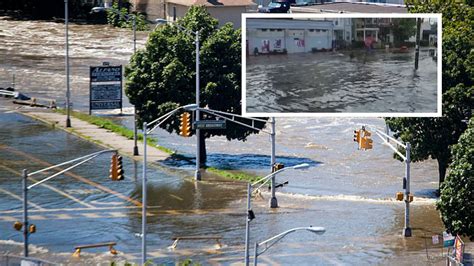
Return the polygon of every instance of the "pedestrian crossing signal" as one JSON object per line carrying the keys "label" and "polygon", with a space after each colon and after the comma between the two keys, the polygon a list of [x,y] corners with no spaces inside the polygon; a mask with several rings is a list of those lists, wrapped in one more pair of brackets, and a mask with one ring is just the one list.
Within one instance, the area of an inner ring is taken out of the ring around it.
{"label": "pedestrian crossing signal", "polygon": [[179,134],[184,137],[189,137],[191,134],[190,115],[190,113],[186,112],[184,112],[180,117],[180,121],[181,121],[179,129],[180,129],[180,133]]}

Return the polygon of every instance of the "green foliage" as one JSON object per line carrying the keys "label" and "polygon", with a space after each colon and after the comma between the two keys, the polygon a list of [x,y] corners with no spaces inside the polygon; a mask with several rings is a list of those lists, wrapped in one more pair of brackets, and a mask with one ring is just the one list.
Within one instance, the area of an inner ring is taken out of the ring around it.
{"label": "green foliage", "polygon": [[428,13],[432,12],[443,13],[443,26],[442,83],[443,101],[442,106],[443,116],[438,118],[393,118],[385,120],[397,137],[401,137],[403,141],[411,143],[412,147],[411,157],[413,161],[421,161],[430,157],[438,160],[440,183],[443,182],[446,171],[451,159],[450,146],[457,143],[459,137],[465,130],[467,126],[465,121],[471,117],[474,106],[474,90],[473,75],[474,43],[472,39],[474,35],[474,9],[470,6],[458,3],[452,0],[448,1],[435,0],[429,1],[407,0],[410,12],[419,12]]}
{"label": "green foliage", "polygon": [[137,31],[143,31],[148,30],[148,25],[145,18],[144,14],[130,13],[129,10],[131,5],[125,5],[128,7],[120,7],[118,2],[114,2],[111,9],[107,9],[107,23],[115,27],[126,28],[133,29],[133,18],[135,18],[136,28]]}
{"label": "green foliage", "polygon": [[452,151],[453,162],[450,166],[450,171],[445,181],[441,187],[441,195],[440,199],[437,203],[437,208],[440,210],[444,224],[449,232],[468,236],[474,241],[474,117],[471,117],[468,129],[461,135],[457,144],[453,146]]}
{"label": "green foliage", "polygon": [[[125,91],[131,103],[135,105],[140,123],[144,121],[150,121],[178,107],[195,102],[196,84],[195,86],[196,60],[195,34],[199,29],[200,53],[200,98],[201,106],[207,106],[212,109],[239,114],[241,113],[241,69],[240,30],[234,30],[230,23],[218,29],[218,21],[210,16],[204,7],[193,6],[182,19],[176,21],[177,25],[169,24],[161,26],[151,33],[145,48],[137,52],[132,58],[130,64],[125,70],[125,75],[127,79]],[[227,123],[227,130],[200,131],[205,139],[215,135],[224,135],[229,139],[245,140],[247,136],[258,131],[244,128],[233,123]],[[177,115],[161,125],[166,131],[179,133],[179,120]],[[264,122],[256,123],[256,127],[263,128]],[[207,119],[206,115],[202,114],[202,119]],[[187,29],[186,33],[181,29]]]}
{"label": "green foliage", "polygon": [[223,170],[211,167],[207,167],[209,168],[206,168],[206,171],[216,174],[225,178],[236,180],[240,180],[253,182],[258,180],[263,177],[254,175],[242,172],[238,172],[226,170]]}
{"label": "green foliage", "polygon": [[393,24],[392,29],[394,36],[394,40],[395,46],[399,46],[402,44],[412,36],[416,35],[416,19],[412,18],[395,18],[392,20]]}

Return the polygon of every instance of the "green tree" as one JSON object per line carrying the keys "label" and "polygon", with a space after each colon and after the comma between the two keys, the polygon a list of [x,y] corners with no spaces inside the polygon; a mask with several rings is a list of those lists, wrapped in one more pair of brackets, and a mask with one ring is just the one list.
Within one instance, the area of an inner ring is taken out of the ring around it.
{"label": "green tree", "polygon": [[406,142],[410,142],[412,146],[412,152],[411,157],[413,161],[421,161],[430,158],[438,160],[440,185],[443,181],[449,164],[451,160],[450,146],[457,143],[459,137],[467,127],[465,121],[471,117],[474,106],[474,85],[473,81],[474,67],[474,53],[472,37],[474,33],[474,12],[472,6],[458,3],[453,0],[446,1],[442,0],[423,1],[415,0],[408,0],[409,11],[415,13],[421,12],[426,13],[435,12],[443,14],[442,93],[443,91],[442,117],[434,118],[390,118],[385,120],[397,137]]}
{"label": "green tree", "polygon": [[452,147],[452,155],[453,161],[450,167],[450,171],[441,187],[441,195],[436,207],[440,210],[444,224],[449,232],[468,236],[474,241],[474,116],[470,120],[468,128],[460,137],[458,143]]}
{"label": "green tree", "polygon": [[[158,28],[151,33],[144,50],[139,50],[132,58],[130,64],[124,72],[127,78],[126,93],[131,103],[135,105],[140,123],[144,121],[150,121],[178,107],[195,102],[195,52],[194,35],[187,34],[174,25],[166,25]],[[193,32],[199,31],[200,45],[200,81],[201,93],[200,98],[201,106],[207,106],[212,109],[237,114],[241,114],[241,35],[240,30],[234,30],[231,24],[227,24],[217,29],[218,21],[210,16],[204,7],[193,6],[182,19],[177,21],[178,25]],[[204,165],[206,159],[205,138],[218,135],[225,135],[228,140],[235,139],[245,141],[247,136],[257,132],[232,123],[227,123],[227,128],[223,130],[201,131],[201,161]],[[177,116],[161,126],[167,131],[179,133],[179,120]],[[264,123],[256,123],[256,127],[263,128]],[[203,119],[207,118],[206,114],[201,114]]]}
{"label": "green tree", "polygon": [[403,44],[406,40],[415,35],[416,31],[416,19],[412,18],[394,18],[392,21],[392,25],[391,29],[394,36],[394,40],[395,46],[399,46]]}
{"label": "green tree", "polygon": [[112,9],[107,9],[107,23],[115,27],[128,28],[133,29],[133,21],[131,18],[129,19],[126,17],[135,16],[136,26],[136,30],[141,31],[148,30],[148,24],[143,14],[136,13],[131,13],[130,11],[132,4],[127,1],[115,1],[112,6]]}

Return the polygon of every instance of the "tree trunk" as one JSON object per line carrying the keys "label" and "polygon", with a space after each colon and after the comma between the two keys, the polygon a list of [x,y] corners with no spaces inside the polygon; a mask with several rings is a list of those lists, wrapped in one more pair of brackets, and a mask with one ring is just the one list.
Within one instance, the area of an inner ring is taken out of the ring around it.
{"label": "tree trunk", "polygon": [[206,145],[204,133],[201,129],[200,136],[200,151],[199,155],[200,161],[200,166],[198,167],[202,168],[206,166],[207,155],[206,150]]}
{"label": "tree trunk", "polygon": [[438,163],[439,179],[439,191],[441,186],[441,185],[444,181],[448,165],[448,161],[446,158],[442,157],[437,159]]}

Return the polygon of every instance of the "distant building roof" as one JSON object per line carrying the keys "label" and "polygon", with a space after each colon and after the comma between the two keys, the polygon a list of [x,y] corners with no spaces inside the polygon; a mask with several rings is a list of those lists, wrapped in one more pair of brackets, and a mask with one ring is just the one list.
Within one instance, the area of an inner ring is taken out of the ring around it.
{"label": "distant building roof", "polygon": [[235,6],[252,6],[257,5],[251,0],[168,0],[167,3],[177,4],[187,6],[200,5],[208,7],[214,7]]}
{"label": "distant building roof", "polygon": [[385,4],[363,3],[348,3],[336,2],[334,3],[330,3],[318,4],[310,6],[298,7],[291,7],[292,13],[304,13],[308,12],[313,13],[407,13],[407,9],[405,6],[397,5]]}

